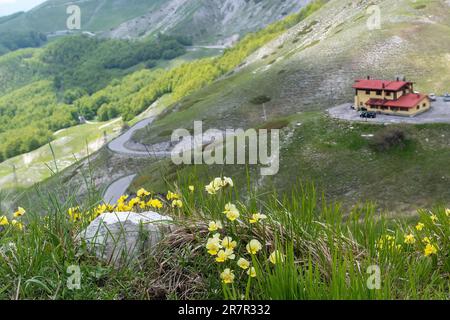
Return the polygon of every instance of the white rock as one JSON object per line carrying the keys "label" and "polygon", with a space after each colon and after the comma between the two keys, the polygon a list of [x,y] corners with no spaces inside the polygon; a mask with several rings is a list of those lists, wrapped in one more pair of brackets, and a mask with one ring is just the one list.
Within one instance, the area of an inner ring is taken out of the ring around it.
{"label": "white rock", "polygon": [[98,258],[114,265],[118,267],[131,262],[135,262],[141,254],[150,252],[161,240],[166,232],[170,232],[173,228],[172,219],[167,216],[163,216],[157,213],[149,211],[149,212],[138,213],[130,212],[105,213],[96,218],[80,235],[81,240],[86,243],[88,250],[96,254]]}

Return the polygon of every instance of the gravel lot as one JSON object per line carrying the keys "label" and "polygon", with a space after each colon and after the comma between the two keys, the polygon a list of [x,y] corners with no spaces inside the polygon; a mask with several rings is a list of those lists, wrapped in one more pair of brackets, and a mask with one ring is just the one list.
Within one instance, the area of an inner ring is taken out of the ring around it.
{"label": "gravel lot", "polygon": [[413,124],[436,123],[450,123],[450,102],[445,102],[442,97],[438,97],[437,101],[433,102],[430,110],[414,117],[410,117],[389,115],[378,114],[376,119],[365,119],[359,117],[359,113],[350,108],[353,104],[349,103],[341,105],[328,109],[327,111],[331,117],[343,120],[365,122],[382,123],[386,124],[393,123],[409,123]]}

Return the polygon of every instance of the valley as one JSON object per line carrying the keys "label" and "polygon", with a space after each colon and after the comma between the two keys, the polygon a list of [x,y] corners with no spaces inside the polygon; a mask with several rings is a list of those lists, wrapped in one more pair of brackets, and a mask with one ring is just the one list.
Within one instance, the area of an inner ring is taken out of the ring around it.
{"label": "valley", "polygon": [[[28,12],[0,18],[0,33],[20,41],[0,41],[0,299],[123,300],[449,300],[450,253],[450,104],[442,96],[450,90],[450,0],[313,0],[309,1],[237,0],[84,0],[74,2],[81,7],[84,24],[81,31],[65,35],[61,11],[68,3],[64,0],[49,0]],[[252,164],[246,152],[256,145],[255,141],[242,139],[240,144],[230,137],[238,130],[237,136],[261,130],[280,138],[277,146],[255,152],[268,162]],[[196,156],[210,154],[213,145],[232,153],[229,164],[210,164]],[[196,139],[198,154],[189,154],[180,165],[171,156],[173,146],[187,146]],[[357,106],[381,111],[370,119],[350,108],[354,100]],[[177,129],[182,129],[186,138],[178,142],[170,140]],[[370,79],[370,88],[355,84],[355,79]],[[278,168],[271,176],[261,174],[270,164]],[[197,135],[199,122],[203,132],[215,128],[205,138]],[[29,30],[46,35],[59,34],[44,41]],[[400,118],[382,113],[391,113],[417,116]],[[13,24],[21,35],[7,32]],[[243,163],[237,151],[241,147],[245,154]],[[412,104],[396,105],[404,97]],[[229,133],[223,145],[218,135]],[[431,92],[439,97],[430,106]],[[16,48],[23,36],[28,41]]]}
{"label": "valley", "polygon": [[[250,128],[254,127],[282,129],[282,167],[278,176],[267,180],[261,191],[272,188],[284,192],[288,192],[291,177],[305,181],[315,181],[329,197],[350,207],[358,202],[373,201],[380,209],[403,215],[413,215],[417,208],[450,200],[446,188],[449,175],[445,163],[448,146],[444,139],[446,135],[446,124],[424,125],[404,129],[410,133],[410,146],[405,150],[396,150],[383,154],[372,149],[364,135],[371,135],[383,130],[375,125],[365,124],[347,124],[327,119],[325,112],[330,106],[351,100],[351,85],[354,79],[368,73],[391,77],[398,71],[396,59],[390,61],[387,55],[380,69],[368,64],[367,56],[371,54],[376,42],[385,39],[385,34],[390,33],[391,39],[400,39],[398,22],[389,22],[389,16],[384,17],[387,25],[368,38],[362,33],[360,38],[374,46],[364,45],[357,49],[346,45],[346,39],[358,37],[365,22],[361,17],[363,2],[349,4],[345,1],[336,1],[326,5],[315,15],[302,21],[278,37],[270,38],[233,71],[192,94],[174,90],[169,94],[165,94],[150,128],[130,131],[125,137],[137,145],[142,145],[140,159],[136,159],[137,167],[132,165],[119,169],[123,176],[138,174],[129,191],[142,185],[156,190],[164,188],[165,182],[158,179],[191,172],[191,168],[176,168],[167,160],[152,156],[145,158],[153,144],[170,140],[170,133],[177,128],[190,128],[195,120],[202,120],[206,127],[222,128],[233,127]],[[438,92],[445,91],[446,76],[438,76],[431,86],[428,77],[433,77],[433,69],[446,53],[440,46],[431,42],[426,56],[412,60],[401,71],[410,71],[420,90]],[[429,29],[443,29],[444,25],[421,22],[422,13],[406,0],[399,13],[409,8],[406,16],[419,31],[428,34]],[[103,189],[109,185],[102,176],[114,165],[115,155],[106,150],[99,159],[108,158],[107,164],[94,160],[97,172],[93,173]],[[224,171],[238,179],[246,177],[244,167],[219,167],[196,166],[195,172],[206,177],[215,170]],[[412,71],[422,67],[421,61],[429,56],[430,51],[435,50],[435,62],[429,65],[433,68],[421,69],[421,75]],[[408,56],[409,48],[419,44],[405,37],[400,53]],[[389,178],[389,182],[380,186],[378,191],[374,185],[381,177]],[[250,102],[263,94],[269,99],[262,104]],[[435,3],[426,8],[431,12],[439,13],[438,7],[444,5]],[[181,64],[172,71],[175,76],[177,70],[192,70],[190,66]],[[432,148],[439,148],[442,158],[432,156]],[[100,91],[89,99],[94,101],[106,94]],[[316,131],[317,124],[330,128],[326,131]],[[422,190],[421,184],[433,185],[432,189]],[[238,53],[245,42],[237,45],[233,52]],[[426,163],[432,171],[419,169]],[[437,22],[444,18],[438,14],[433,17]],[[257,180],[257,168],[250,168]],[[192,61],[192,67],[204,64]],[[400,189],[406,190],[400,195],[394,191]],[[162,174],[148,174],[162,169]],[[311,135],[308,131],[317,132],[318,136]],[[362,173],[355,175],[355,167]],[[159,96],[150,95],[150,101]],[[387,6],[386,1],[380,1],[381,5]],[[147,96],[151,85],[145,89]]]}

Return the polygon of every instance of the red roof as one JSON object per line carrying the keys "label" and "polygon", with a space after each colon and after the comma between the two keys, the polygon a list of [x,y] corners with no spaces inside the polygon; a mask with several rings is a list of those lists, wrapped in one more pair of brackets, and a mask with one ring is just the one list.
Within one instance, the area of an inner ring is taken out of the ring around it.
{"label": "red roof", "polygon": [[398,99],[397,100],[375,99],[374,98],[370,99],[366,102],[366,105],[384,106],[389,107],[393,107],[412,108],[416,107],[420,102],[426,98],[427,98],[427,95],[410,93],[402,96]]}
{"label": "red roof", "polygon": [[411,83],[412,82],[400,81],[390,81],[382,80],[362,79],[358,79],[352,87],[356,89],[369,90],[382,90],[397,91],[401,89],[406,85]]}

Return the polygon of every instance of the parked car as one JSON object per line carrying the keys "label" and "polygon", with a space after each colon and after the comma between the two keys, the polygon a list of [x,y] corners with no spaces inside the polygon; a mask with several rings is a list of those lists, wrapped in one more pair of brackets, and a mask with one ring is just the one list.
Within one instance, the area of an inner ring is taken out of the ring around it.
{"label": "parked car", "polygon": [[450,94],[448,93],[447,92],[444,96],[444,101],[446,102],[450,102]]}
{"label": "parked car", "polygon": [[428,96],[431,101],[436,101],[437,99],[437,95],[436,97],[435,93],[430,93]]}
{"label": "parked car", "polygon": [[374,112],[363,111],[360,113],[360,117],[363,118],[376,118],[377,114]]}

